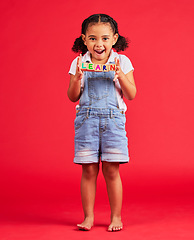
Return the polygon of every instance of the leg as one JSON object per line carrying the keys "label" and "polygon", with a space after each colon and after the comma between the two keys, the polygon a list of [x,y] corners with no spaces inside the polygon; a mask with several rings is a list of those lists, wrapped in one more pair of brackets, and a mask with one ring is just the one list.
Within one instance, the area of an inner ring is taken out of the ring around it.
{"label": "leg", "polygon": [[123,225],[121,219],[122,198],[122,184],[119,171],[119,163],[115,163],[103,162],[102,165],[102,169],[103,173],[106,183],[109,200],[110,204],[111,212],[111,223],[108,228],[108,231],[118,231],[122,229],[123,227]]}
{"label": "leg", "polygon": [[83,164],[82,167],[81,189],[81,193],[82,203],[84,214],[84,221],[80,224],[77,225],[79,229],[84,230],[90,230],[93,225],[94,217],[94,206],[96,190],[96,182],[99,170],[99,165],[98,163],[94,163],[92,164]]}

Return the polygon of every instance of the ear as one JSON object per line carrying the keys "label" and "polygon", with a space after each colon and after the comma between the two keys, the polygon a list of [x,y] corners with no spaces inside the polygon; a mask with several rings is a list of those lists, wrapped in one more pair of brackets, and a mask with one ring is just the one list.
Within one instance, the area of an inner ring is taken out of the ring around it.
{"label": "ear", "polygon": [[83,34],[81,34],[82,39],[85,45],[86,45],[86,36]]}
{"label": "ear", "polygon": [[117,32],[113,37],[113,45],[115,45],[117,41],[119,36]]}

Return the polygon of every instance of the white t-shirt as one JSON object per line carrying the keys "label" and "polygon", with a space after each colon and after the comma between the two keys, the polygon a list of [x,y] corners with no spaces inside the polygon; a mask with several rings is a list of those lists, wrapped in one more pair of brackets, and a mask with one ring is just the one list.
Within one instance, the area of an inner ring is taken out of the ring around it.
{"label": "white t-shirt", "polygon": [[[119,58],[120,62],[121,70],[122,70],[124,74],[126,74],[134,69],[131,62],[129,58],[124,55],[118,53],[111,50],[111,53],[107,63],[105,64],[108,64],[115,61],[115,57],[118,58]],[[116,91],[117,101],[118,99],[119,108],[124,110],[125,112],[127,109],[126,105],[123,99],[123,95],[119,81],[118,82],[118,78],[115,82]],[[76,71],[77,61],[77,56],[72,62],[70,67],[69,74],[71,74],[75,75]],[[87,61],[91,62],[90,52],[88,51],[82,58],[82,62],[86,62]],[[81,88],[84,88],[84,76],[81,81]],[[79,107],[79,105],[78,105],[75,107]]]}

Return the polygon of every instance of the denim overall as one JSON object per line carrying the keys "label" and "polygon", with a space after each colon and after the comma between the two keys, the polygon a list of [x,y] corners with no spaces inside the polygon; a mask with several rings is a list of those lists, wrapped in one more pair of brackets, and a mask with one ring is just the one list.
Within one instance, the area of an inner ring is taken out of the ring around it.
{"label": "denim overall", "polygon": [[76,118],[74,123],[75,129],[75,153],[74,162],[79,164],[90,163],[98,163],[101,157],[101,161],[125,163],[129,161],[128,152],[128,140],[126,136],[125,125],[125,115],[123,110],[119,108],[116,93],[115,85],[113,81],[114,75],[114,71],[104,72],[90,72],[84,71],[84,89],[81,95],[79,105],[76,112]]}

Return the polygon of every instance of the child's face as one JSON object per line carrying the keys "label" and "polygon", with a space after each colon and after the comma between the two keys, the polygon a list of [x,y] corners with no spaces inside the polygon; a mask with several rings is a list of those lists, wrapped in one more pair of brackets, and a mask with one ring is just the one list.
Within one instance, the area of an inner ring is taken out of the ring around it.
{"label": "child's face", "polygon": [[86,32],[86,35],[82,34],[82,38],[88,50],[91,54],[91,59],[93,63],[98,63],[105,64],[108,60],[112,47],[116,42],[118,38],[118,34],[113,35],[113,31],[109,23],[98,23],[90,25],[89,25]]}

